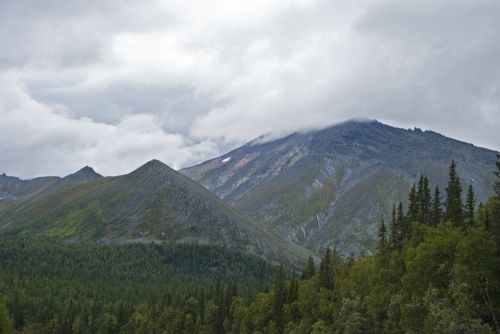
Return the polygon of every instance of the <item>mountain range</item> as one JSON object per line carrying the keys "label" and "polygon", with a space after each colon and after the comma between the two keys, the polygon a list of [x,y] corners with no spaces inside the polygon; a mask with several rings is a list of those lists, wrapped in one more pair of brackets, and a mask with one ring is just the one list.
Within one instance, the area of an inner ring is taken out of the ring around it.
{"label": "mountain range", "polygon": [[304,249],[280,238],[225,204],[203,187],[157,160],[152,160],[129,174],[115,177],[103,177],[93,171],[90,167],[86,167],[76,173],[63,178],[48,177],[31,180],[22,180],[4,175],[0,179],[0,189],[6,197],[1,201],[0,212],[0,233],[7,235],[32,236],[57,238],[75,242],[96,242],[113,243],[136,242],[166,242],[212,244],[257,255],[272,261],[295,263],[301,263],[307,253]]}
{"label": "mountain range", "polygon": [[299,263],[311,252],[319,255],[326,247],[335,247],[343,254],[373,252],[380,219],[389,219],[392,206],[400,200],[404,201],[412,184],[425,172],[432,185],[438,185],[444,195],[450,161],[455,159],[463,186],[473,185],[479,202],[488,197],[492,183],[496,152],[452,139],[431,131],[399,129],[374,121],[349,121],[319,130],[295,133],[282,138],[271,140],[261,137],[226,154],[178,172],[157,160],[152,160],[129,174],[113,177],[104,177],[87,166],[65,177],[46,177],[24,180],[4,174],[0,175],[0,234],[57,238],[75,242],[125,243],[134,242],[189,242],[220,245],[224,247],[257,255],[274,262]]}
{"label": "mountain range", "polygon": [[317,252],[321,252],[326,246],[335,247],[344,254],[358,253],[362,250],[374,251],[377,232],[381,219],[389,220],[392,206],[401,200],[405,202],[411,186],[423,172],[428,176],[431,185],[438,185],[444,195],[450,162],[455,159],[464,188],[472,183],[479,201],[485,200],[490,192],[496,158],[496,152],[446,137],[435,132],[416,129],[410,130],[397,128],[374,121],[349,121],[319,130],[292,134],[282,138],[267,141],[262,137],[219,157],[181,171],[186,175],[200,183],[233,207],[287,239]]}

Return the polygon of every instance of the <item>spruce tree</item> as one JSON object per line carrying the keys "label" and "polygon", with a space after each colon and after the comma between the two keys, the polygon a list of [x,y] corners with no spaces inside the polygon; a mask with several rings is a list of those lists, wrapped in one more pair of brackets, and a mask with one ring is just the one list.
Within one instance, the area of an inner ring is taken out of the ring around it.
{"label": "spruce tree", "polygon": [[237,285],[235,281],[231,280],[228,284],[227,289],[226,287],[225,302],[225,315],[229,314],[229,313],[233,299],[234,298],[238,296],[238,290]]}
{"label": "spruce tree", "polygon": [[498,199],[500,199],[500,154],[497,154],[497,158],[496,165],[497,171],[494,172],[496,179],[494,185],[494,189],[495,197]]}
{"label": "spruce tree", "polygon": [[280,265],[276,274],[275,280],[273,288],[272,303],[272,319],[277,324],[278,333],[284,333],[284,305],[287,298],[286,281],[283,265]]}
{"label": "spruce tree", "polygon": [[410,222],[415,222],[418,220],[419,216],[419,205],[420,207],[418,192],[417,194],[416,186],[414,183],[409,194],[408,209],[407,220]]}
{"label": "spruce tree", "polygon": [[435,188],[431,211],[430,216],[430,225],[435,227],[436,226],[441,222],[443,213],[442,212],[442,206],[439,188],[437,185]]}
{"label": "spruce tree", "polygon": [[328,289],[332,289],[332,282],[331,278],[332,274],[331,262],[332,264],[331,253],[329,246],[326,250],[325,254],[322,258],[320,264],[320,271],[319,273],[320,277],[320,282],[321,286]]}
{"label": "spruce tree", "polygon": [[3,300],[1,298],[0,300],[0,333],[5,334],[3,333],[7,334],[14,333],[12,322],[9,312]]}
{"label": "spruce tree", "polygon": [[450,221],[456,226],[463,226],[463,204],[461,196],[462,194],[462,187],[460,181],[460,179],[457,174],[455,161],[453,160],[450,166],[449,171],[449,181],[446,190],[447,195],[445,207],[445,219]]}
{"label": "spruce tree", "polygon": [[308,260],[301,277],[303,279],[307,279],[312,278],[315,274],[315,267],[314,260],[310,254]]}
{"label": "spruce tree", "polygon": [[378,235],[379,238],[377,250],[378,250],[377,258],[377,262],[380,267],[385,269],[388,263],[388,257],[387,255],[389,254],[390,246],[388,243],[387,238],[387,230],[385,224],[384,219],[382,219],[381,222]]}
{"label": "spruce tree", "polygon": [[399,227],[398,225],[398,221],[396,215],[396,207],[397,206],[393,205],[392,212],[392,219],[391,224],[390,239],[389,241],[391,249],[396,250],[400,249],[400,244],[399,244],[401,237],[400,225]]}
{"label": "spruce tree", "polygon": [[419,219],[418,219],[420,223],[426,225],[430,225],[430,217],[431,199],[431,195],[429,187],[428,179],[426,175],[422,175],[419,184],[418,198],[419,200],[419,207],[418,211],[419,213]]}
{"label": "spruce tree", "polygon": [[288,292],[287,303],[290,304],[297,300],[298,298],[298,282],[296,278],[294,277],[293,277],[290,282]]}
{"label": "spruce tree", "polygon": [[386,234],[387,231],[386,228],[384,221],[384,219],[382,219],[381,222],[378,235],[379,239],[378,246],[378,250],[379,254],[384,253],[387,245]]}
{"label": "spruce tree", "polygon": [[220,334],[224,333],[224,330],[223,323],[226,316],[225,311],[226,310],[225,303],[223,287],[221,286],[221,282],[218,280],[216,284],[215,295],[215,303],[217,307],[216,319],[215,320],[216,333]]}
{"label": "spruce tree", "polygon": [[403,241],[409,239],[411,239],[411,224],[407,222],[406,221],[403,209],[403,205],[401,201],[398,206],[397,213],[397,224],[400,231],[400,240],[398,241],[399,249],[402,249]]}
{"label": "spruce tree", "polygon": [[266,278],[265,268],[262,266],[260,269],[258,279],[258,284],[257,291],[259,292],[263,292],[267,293],[269,289],[268,290],[268,286]]}
{"label": "spruce tree", "polygon": [[475,206],[476,203],[475,196],[472,184],[470,184],[468,189],[466,201],[466,215],[467,223],[471,226],[475,225],[474,224]]}

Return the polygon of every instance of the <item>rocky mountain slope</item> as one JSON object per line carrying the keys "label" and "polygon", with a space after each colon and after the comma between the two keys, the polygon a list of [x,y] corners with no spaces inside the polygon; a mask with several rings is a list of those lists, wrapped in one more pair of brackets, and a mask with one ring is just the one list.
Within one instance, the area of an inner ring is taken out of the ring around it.
{"label": "rocky mountain slope", "polygon": [[199,182],[218,196],[256,221],[269,227],[285,238],[311,249],[318,251],[326,246],[335,246],[345,254],[358,253],[361,249],[374,250],[378,225],[382,216],[387,220],[393,204],[400,200],[405,200],[412,183],[416,181],[421,171],[429,176],[431,185],[438,184],[444,194],[450,160],[455,159],[465,189],[470,182],[474,187],[479,200],[484,200],[490,191],[496,152],[445,137],[432,131],[408,130],[392,127],[376,121],[350,121],[332,127],[306,133],[296,133],[283,138],[266,142],[260,138],[222,156],[183,170],[184,174]]}
{"label": "rocky mountain slope", "polygon": [[192,242],[221,245],[227,248],[243,251],[258,255],[270,260],[294,263],[299,263],[308,254],[305,250],[273,234],[226,205],[203,187],[157,160],[152,160],[131,173],[123,176],[103,178],[96,175],[88,167],[62,180],[72,184],[45,191],[41,196],[26,196],[7,201],[8,205],[0,206],[0,234],[52,237],[73,241],[93,241],[110,243],[163,241],[168,242]]}
{"label": "rocky mountain slope", "polygon": [[91,167],[87,166],[72,174],[70,174],[62,178],[55,176],[47,176],[24,180],[17,177],[5,175],[5,173],[0,175],[0,198],[4,199],[24,199],[41,195],[47,192],[55,190],[59,187],[75,183],[93,180],[102,178],[102,175],[98,174]]}

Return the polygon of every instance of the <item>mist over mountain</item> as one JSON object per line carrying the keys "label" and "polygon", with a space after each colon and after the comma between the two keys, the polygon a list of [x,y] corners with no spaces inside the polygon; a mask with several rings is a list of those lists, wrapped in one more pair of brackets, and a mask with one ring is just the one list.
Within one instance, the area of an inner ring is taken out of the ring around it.
{"label": "mist over mountain", "polygon": [[330,127],[305,133],[295,133],[282,138],[266,142],[258,139],[217,158],[183,170],[184,174],[199,182],[222,199],[257,222],[269,227],[285,238],[318,252],[328,246],[338,248],[343,254],[356,253],[363,249],[374,251],[376,234],[380,220],[384,218],[388,221],[392,206],[401,200],[406,201],[409,189],[422,173],[427,175],[431,184],[437,184],[444,195],[450,161],[455,160],[458,166],[458,173],[465,187],[472,183],[479,201],[484,201],[490,193],[495,163],[495,152],[443,136],[434,132],[417,129],[409,130],[392,127],[376,121],[350,121]]}

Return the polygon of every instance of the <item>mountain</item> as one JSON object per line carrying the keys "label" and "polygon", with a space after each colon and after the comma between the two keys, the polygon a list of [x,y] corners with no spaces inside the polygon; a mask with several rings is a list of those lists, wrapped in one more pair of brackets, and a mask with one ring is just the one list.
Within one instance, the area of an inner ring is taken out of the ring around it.
{"label": "mountain", "polygon": [[350,121],[319,130],[303,133],[295,133],[280,139],[269,141],[259,138],[222,156],[182,170],[184,174],[199,182],[222,199],[254,220],[268,226],[283,237],[313,250],[318,251],[327,246],[336,246],[343,254],[358,253],[363,249],[374,250],[379,221],[383,218],[390,221],[391,206],[401,200],[405,201],[410,188],[422,172],[428,175],[431,185],[438,184],[444,195],[449,164],[453,158],[458,163],[458,171],[465,188],[470,182],[474,187],[478,198],[483,201],[490,192],[496,158],[494,151],[478,147],[452,139],[431,131],[409,130],[392,127],[376,121]]}
{"label": "mountain", "polygon": [[303,249],[274,235],[228,206],[200,185],[157,160],[152,160],[129,174],[115,177],[96,177],[95,172],[85,168],[68,178],[73,179],[92,178],[88,181],[74,183],[32,198],[10,201],[9,205],[0,208],[0,233],[11,235],[54,237],[72,241],[83,241],[113,243],[162,241],[167,242],[190,242],[221,245],[227,248],[248,252],[276,261],[300,262],[307,252]]}
{"label": "mountain", "polygon": [[4,173],[0,175],[0,198],[5,199],[13,198],[26,197],[33,196],[41,193],[45,191],[58,182],[61,179],[58,177],[42,177],[26,180],[21,179],[17,177],[7,175]]}
{"label": "mountain", "polygon": [[16,200],[29,198],[39,196],[51,191],[58,189],[59,187],[74,183],[87,181],[102,178],[102,175],[98,174],[90,166],[86,166],[75,173],[62,177],[53,176],[39,177],[25,180],[13,176],[9,176],[4,173],[0,175],[0,199],[16,199]]}
{"label": "mountain", "polygon": [[66,176],[61,180],[68,182],[78,182],[92,180],[98,179],[103,177],[103,176],[95,172],[91,167],[87,166],[84,167],[78,171],[72,174]]}

